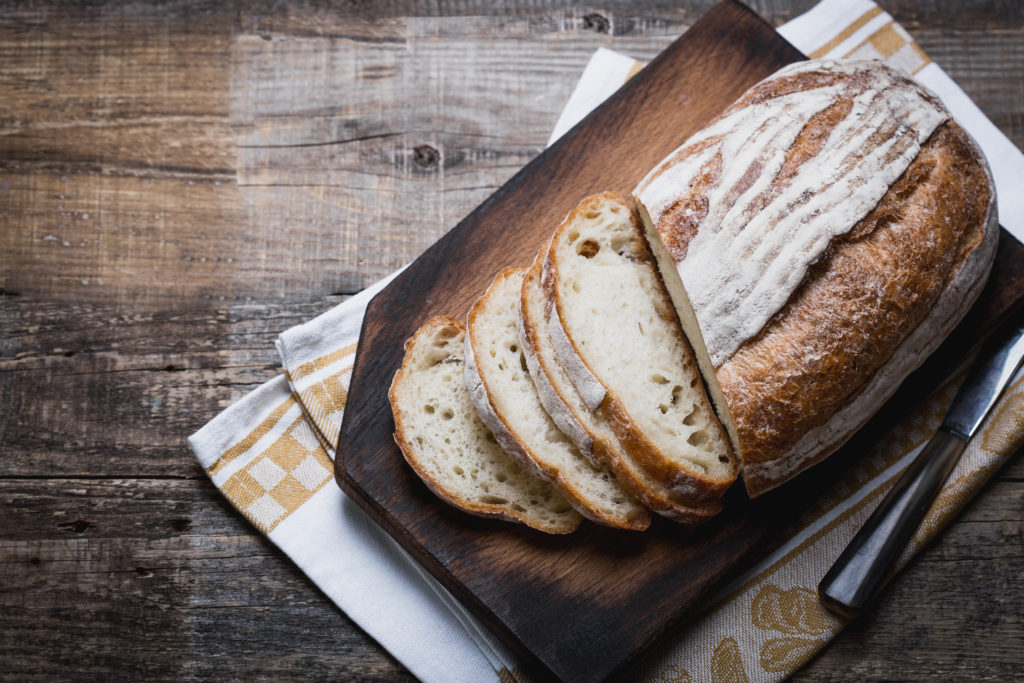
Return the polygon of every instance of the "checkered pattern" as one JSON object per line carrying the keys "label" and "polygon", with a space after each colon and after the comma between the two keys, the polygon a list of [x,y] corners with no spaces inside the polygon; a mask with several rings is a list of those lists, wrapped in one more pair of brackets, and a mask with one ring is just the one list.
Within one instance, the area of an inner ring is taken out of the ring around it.
{"label": "checkered pattern", "polygon": [[845,56],[849,59],[872,59],[885,60],[887,64],[898,68],[911,75],[915,74],[931,61],[927,56],[904,29],[893,21],[873,33],[860,45]]}
{"label": "checkered pattern", "polygon": [[333,465],[308,423],[299,416],[281,436],[223,484],[222,491],[243,514],[264,534],[269,533],[285,518],[304,503],[330,479]]}
{"label": "checkered pattern", "polygon": [[823,45],[808,55],[813,58],[837,58],[861,60],[883,60],[889,65],[900,69],[913,76],[930,63],[930,59],[906,31],[879,7],[875,6],[852,21],[834,37]]}

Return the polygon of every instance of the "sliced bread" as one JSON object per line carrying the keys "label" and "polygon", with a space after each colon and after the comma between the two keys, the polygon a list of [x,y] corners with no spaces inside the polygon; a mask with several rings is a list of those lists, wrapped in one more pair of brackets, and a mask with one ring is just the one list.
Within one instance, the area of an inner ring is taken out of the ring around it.
{"label": "sliced bread", "polygon": [[556,485],[571,505],[584,516],[598,523],[619,528],[643,530],[651,523],[648,511],[623,489],[606,465],[596,469],[559,429],[544,410],[527,367],[517,329],[518,306],[525,268],[508,268],[499,273],[483,296],[471,307],[467,322],[465,380],[471,397],[484,424],[490,429],[497,441],[520,465]]}
{"label": "sliced bread", "polygon": [[692,505],[718,500],[739,474],[737,458],[707,396],[703,380],[672,303],[660,277],[634,208],[616,193],[604,193],[587,198],[574,209],[553,235],[543,270],[542,284],[553,309],[548,318],[548,331],[558,359],[590,410],[602,412],[634,461],[655,480]]}
{"label": "sliced bread", "polygon": [[452,318],[440,316],[427,321],[407,343],[403,362],[388,391],[395,422],[395,440],[408,463],[429,488],[445,501],[472,514],[515,521],[545,532],[559,534],[573,532],[582,519],[552,484],[524,470],[505,453],[479,418],[464,382],[465,325]]}
{"label": "sliced bread", "polygon": [[541,281],[543,264],[548,249],[547,244],[539,253],[524,277],[521,291],[518,329],[521,348],[542,405],[560,430],[574,442],[579,450],[593,460],[596,466],[607,464],[625,489],[651,510],[674,521],[691,524],[704,521],[720,511],[721,503],[717,501],[697,507],[681,502],[670,490],[645,473],[625,450],[605,417],[599,412],[590,412],[566,372],[558,362],[546,328],[547,305]]}

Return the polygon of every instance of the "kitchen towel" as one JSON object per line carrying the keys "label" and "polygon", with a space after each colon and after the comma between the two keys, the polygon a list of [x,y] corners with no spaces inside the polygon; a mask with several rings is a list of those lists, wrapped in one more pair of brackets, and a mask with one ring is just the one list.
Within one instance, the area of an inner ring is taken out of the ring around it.
{"label": "kitchen towel", "polygon": [[[522,680],[528,677],[512,654],[347,497],[333,483],[333,446],[338,436],[360,325],[367,302],[392,278],[387,278],[311,321],[283,332],[277,343],[284,372],[221,413],[189,439],[190,446],[215,485],[255,527],[288,555],[341,609],[422,680],[430,681]],[[702,616],[666,638],[637,668],[638,679],[664,681],[733,680],[778,681],[795,671],[821,649],[845,624],[819,605],[814,588],[828,567],[938,425],[956,387],[953,381],[928,398],[831,490],[825,493],[788,531],[787,540],[706,603]],[[1024,237],[1024,199],[1010,181],[1024,176],[1024,158],[891,17],[869,0],[826,0],[778,30],[797,47],[813,57],[880,58],[903,69],[937,92],[984,148],[996,177],[1001,223],[1019,238]],[[972,441],[900,562],[904,564],[952,518],[1024,441],[1024,381],[1019,376]],[[603,49],[594,54],[556,126],[551,142],[571,127],[643,66],[634,60]]]}

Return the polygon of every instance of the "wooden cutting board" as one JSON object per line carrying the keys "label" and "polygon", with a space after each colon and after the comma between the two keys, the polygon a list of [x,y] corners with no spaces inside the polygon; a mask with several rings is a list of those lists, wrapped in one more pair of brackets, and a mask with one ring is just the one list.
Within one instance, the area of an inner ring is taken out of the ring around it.
{"label": "wooden cutting board", "polygon": [[386,393],[404,352],[403,343],[429,317],[444,313],[461,319],[500,268],[527,264],[563,217],[585,196],[608,189],[627,194],[650,168],[760,79],[803,56],[742,4],[727,0],[717,6],[559,142],[544,152],[434,245],[368,305],[337,450],[336,480],[375,520],[540,674],[572,681],[597,681],[620,676],[654,641],[686,619],[697,600],[736,569],[764,541],[815,500],[815,493],[843,474],[853,460],[938,378],[1017,301],[1024,260],[1020,244],[1005,234],[992,284],[960,333],[935,356],[939,370],[919,373],[842,452],[773,495],[750,502],[737,485],[727,496],[724,513],[692,535],[659,518],[646,533],[614,531],[588,523],[571,536],[549,536],[517,525],[472,517],[441,503],[412,473],[393,442],[393,424]]}

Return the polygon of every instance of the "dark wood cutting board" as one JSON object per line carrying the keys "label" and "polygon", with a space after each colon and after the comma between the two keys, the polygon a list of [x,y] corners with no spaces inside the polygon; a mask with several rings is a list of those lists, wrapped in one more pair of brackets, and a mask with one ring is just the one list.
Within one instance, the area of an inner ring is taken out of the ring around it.
{"label": "dark wood cutting board", "polygon": [[992,282],[968,320],[935,357],[940,370],[918,373],[865,429],[828,462],[773,494],[751,502],[737,486],[727,495],[724,513],[692,535],[660,518],[644,533],[615,531],[588,524],[569,536],[550,536],[513,524],[475,518],[441,503],[408,468],[392,439],[393,424],[386,393],[404,352],[403,344],[427,318],[441,313],[461,318],[499,270],[509,265],[526,265],[563,217],[585,196],[608,189],[626,193],[653,166],[758,80],[803,56],[742,4],[728,0],[718,5],[585,120],[525,168],[433,246],[370,303],[366,313],[337,451],[337,483],[436,577],[541,674],[573,681],[601,681],[622,674],[652,643],[687,617],[696,601],[743,563],[762,542],[815,500],[816,494],[847,469],[854,457],[902,414],[900,407],[910,405],[1018,301],[1024,260],[1021,245],[1005,233]]}

